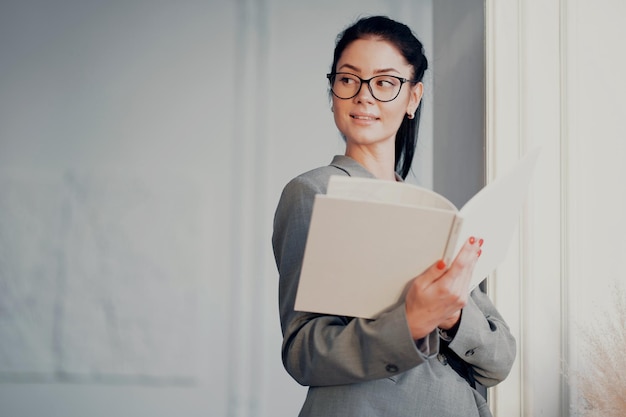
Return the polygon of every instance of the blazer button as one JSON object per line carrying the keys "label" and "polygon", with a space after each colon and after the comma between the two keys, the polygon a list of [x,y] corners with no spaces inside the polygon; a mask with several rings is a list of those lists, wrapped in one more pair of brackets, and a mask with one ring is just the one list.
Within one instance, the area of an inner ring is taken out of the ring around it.
{"label": "blazer button", "polygon": [[398,367],[396,365],[392,364],[388,364],[387,366],[386,364],[386,370],[391,373],[395,373],[398,372]]}
{"label": "blazer button", "polygon": [[465,356],[468,357],[473,356],[475,353],[475,349],[471,349],[465,352]]}
{"label": "blazer button", "polygon": [[440,353],[437,356],[437,358],[441,364],[443,364],[445,367],[448,363],[447,357],[444,354]]}

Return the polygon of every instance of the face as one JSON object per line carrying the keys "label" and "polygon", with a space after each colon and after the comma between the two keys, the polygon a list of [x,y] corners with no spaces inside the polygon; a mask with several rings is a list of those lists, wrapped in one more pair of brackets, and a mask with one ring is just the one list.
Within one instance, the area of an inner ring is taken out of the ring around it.
{"label": "face", "polygon": [[[406,82],[402,87],[398,96],[392,101],[383,103],[373,98],[366,85],[362,85],[358,94],[350,99],[339,99],[333,95],[333,110],[335,122],[341,133],[345,136],[348,149],[351,147],[388,146],[392,152],[395,146],[395,135],[406,114],[414,114],[419,104],[422,94],[422,82],[415,85]],[[346,47],[337,63],[335,72],[350,72],[365,80],[377,75],[393,75],[411,80],[412,68],[392,43],[378,39],[373,38],[356,40]]]}

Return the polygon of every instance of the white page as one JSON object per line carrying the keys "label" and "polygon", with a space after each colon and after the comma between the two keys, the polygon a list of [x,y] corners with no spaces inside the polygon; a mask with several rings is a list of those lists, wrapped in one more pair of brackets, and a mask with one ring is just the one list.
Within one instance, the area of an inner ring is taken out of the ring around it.
{"label": "white page", "polygon": [[326,195],[336,197],[347,198],[364,201],[375,201],[392,204],[403,204],[416,207],[421,206],[451,210],[455,212],[459,210],[447,199],[443,196],[429,189],[415,185],[406,183],[369,178],[365,178],[344,176],[331,176]]}
{"label": "white page", "polygon": [[463,221],[454,253],[458,253],[465,242],[471,236],[484,239],[481,256],[476,264],[471,285],[472,289],[491,273],[505,258],[516,228],[536,161],[541,150],[536,149],[526,155],[510,173],[497,179],[484,188],[465,204],[460,213]]}

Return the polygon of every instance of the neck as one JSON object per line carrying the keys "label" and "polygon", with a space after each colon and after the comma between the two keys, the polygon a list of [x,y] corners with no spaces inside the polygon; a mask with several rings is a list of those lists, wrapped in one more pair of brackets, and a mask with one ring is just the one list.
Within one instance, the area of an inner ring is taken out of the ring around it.
{"label": "neck", "polygon": [[395,158],[394,149],[389,150],[383,147],[373,148],[368,147],[352,146],[347,145],[345,155],[357,161],[377,178],[379,179],[395,181],[396,180],[395,169]]}

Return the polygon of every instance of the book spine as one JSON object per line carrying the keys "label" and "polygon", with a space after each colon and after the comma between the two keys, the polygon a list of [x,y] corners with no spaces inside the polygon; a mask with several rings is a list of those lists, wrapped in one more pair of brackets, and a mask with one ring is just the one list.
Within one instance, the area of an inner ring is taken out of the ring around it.
{"label": "book spine", "polygon": [[446,249],[445,247],[443,258],[442,258],[446,265],[450,265],[454,256],[456,256],[455,250],[456,248],[463,221],[463,218],[459,216],[455,216],[451,226],[447,242]]}

